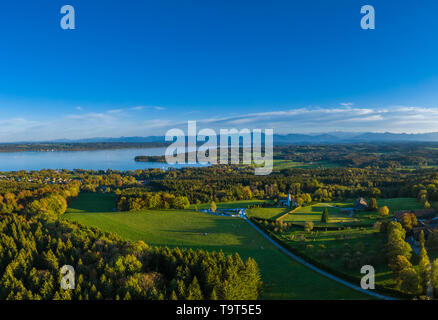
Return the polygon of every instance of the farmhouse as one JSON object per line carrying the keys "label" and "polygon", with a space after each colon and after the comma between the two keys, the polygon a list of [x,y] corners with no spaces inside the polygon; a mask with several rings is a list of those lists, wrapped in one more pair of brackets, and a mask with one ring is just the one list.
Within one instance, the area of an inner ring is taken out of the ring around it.
{"label": "farmhouse", "polygon": [[426,240],[430,234],[434,232],[437,228],[436,221],[430,221],[424,222],[426,221],[420,221],[419,223],[418,221],[418,226],[412,229],[414,239],[419,239],[419,236],[421,232],[423,230]]}
{"label": "farmhouse", "polygon": [[366,201],[363,197],[361,197],[357,199],[354,204],[354,210],[358,211],[362,211],[367,209],[368,205]]}
{"label": "farmhouse", "polygon": [[418,221],[418,225],[412,229],[412,234],[414,239],[417,241],[422,230],[423,231],[426,239],[432,233],[436,230],[438,230],[438,217],[436,217],[436,211],[433,209],[420,209],[418,210],[402,210],[394,212],[394,216],[398,222],[401,222],[404,215],[407,214],[414,214]]}
{"label": "farmhouse", "polygon": [[417,220],[425,220],[434,218],[436,215],[436,211],[433,209],[420,209],[416,210],[402,210],[394,212],[394,215],[396,219],[400,222],[402,218],[405,214],[413,214],[416,216]]}

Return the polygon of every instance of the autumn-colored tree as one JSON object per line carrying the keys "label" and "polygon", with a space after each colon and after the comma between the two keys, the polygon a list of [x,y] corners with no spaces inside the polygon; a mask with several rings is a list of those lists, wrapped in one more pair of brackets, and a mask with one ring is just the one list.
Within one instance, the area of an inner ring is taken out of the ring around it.
{"label": "autumn-colored tree", "polygon": [[306,221],[304,225],[304,230],[307,232],[309,232],[313,230],[314,226],[313,222],[309,221]]}
{"label": "autumn-colored tree", "polygon": [[377,210],[378,208],[378,204],[376,198],[371,198],[369,203],[368,206],[369,210]]}
{"label": "autumn-colored tree", "polygon": [[401,255],[397,255],[395,259],[389,264],[389,266],[393,273],[393,278],[397,280],[398,280],[402,271],[406,269],[412,268],[412,264],[411,263],[405,256]]}
{"label": "autumn-colored tree", "polygon": [[380,207],[378,210],[378,212],[379,216],[384,217],[388,216],[390,211],[389,212],[389,208],[386,206],[382,206],[384,207]]}

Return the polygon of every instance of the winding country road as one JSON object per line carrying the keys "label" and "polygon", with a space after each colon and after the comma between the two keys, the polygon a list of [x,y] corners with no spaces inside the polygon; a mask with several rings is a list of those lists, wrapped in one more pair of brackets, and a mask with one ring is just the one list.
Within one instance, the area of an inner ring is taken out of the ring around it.
{"label": "winding country road", "polygon": [[262,235],[271,243],[279,249],[284,253],[293,259],[297,262],[300,263],[318,273],[324,276],[353,289],[368,295],[374,298],[388,300],[398,300],[398,299],[391,297],[379,294],[372,291],[363,289],[360,287],[328,273],[318,268],[307,262],[301,258],[293,254],[273,240],[265,233],[258,227],[253,223],[246,217],[246,208],[245,210],[245,214],[243,218],[248,223],[257,231]]}
{"label": "winding country road", "polygon": [[[272,239],[269,236],[253,223],[250,221],[246,215],[246,208],[241,208],[242,212],[238,217],[243,219],[251,226],[271,243],[281,251],[297,262],[326,277],[348,287],[370,296],[374,298],[386,300],[398,300],[398,299],[380,294],[376,293],[372,291],[363,289],[360,287],[344,280],[340,278],[326,272],[318,268],[307,262],[301,258],[293,254],[288,250],[283,247]],[[215,215],[220,215],[218,214],[212,213],[205,209],[204,213]]]}

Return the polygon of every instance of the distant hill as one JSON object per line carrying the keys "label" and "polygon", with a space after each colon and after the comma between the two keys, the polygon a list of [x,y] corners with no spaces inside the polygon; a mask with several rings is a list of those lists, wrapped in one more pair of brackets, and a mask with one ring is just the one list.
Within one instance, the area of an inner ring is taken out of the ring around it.
{"label": "distant hill", "polygon": [[[294,133],[281,135],[279,134],[274,134],[274,144],[278,145],[291,144],[328,144],[351,143],[358,143],[401,142],[438,142],[438,132],[413,134],[401,133],[388,133],[390,132],[380,133],[366,132],[362,133],[344,132],[327,132],[329,133],[311,134],[300,134]],[[61,139],[50,141],[45,141],[45,143],[150,143],[165,142],[164,136],[151,136],[143,137],[135,136],[133,137],[120,137],[116,138],[108,137],[99,137],[83,139]]]}
{"label": "distant hill", "polygon": [[100,137],[81,139],[72,140],[70,139],[60,139],[51,141],[49,142],[58,143],[83,143],[104,142],[108,142],[129,143],[133,143],[156,142],[163,142],[165,141],[164,136],[156,136],[140,137],[134,136],[136,137],[121,137],[117,138],[107,137]]}
{"label": "distant hill", "polygon": [[370,132],[362,133],[340,132],[333,132],[335,133],[317,134],[298,134],[274,135],[274,144],[325,144],[348,143],[373,143],[386,142],[384,143],[393,142],[438,142],[438,132],[417,134],[397,133],[376,133]]}

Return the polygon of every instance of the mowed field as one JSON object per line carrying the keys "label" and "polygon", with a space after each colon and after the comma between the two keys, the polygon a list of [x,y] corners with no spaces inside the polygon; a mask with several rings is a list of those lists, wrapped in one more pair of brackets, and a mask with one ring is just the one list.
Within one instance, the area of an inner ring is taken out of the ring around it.
{"label": "mowed field", "polygon": [[126,239],[135,241],[142,240],[150,245],[200,249],[223,251],[230,254],[237,252],[244,258],[252,257],[258,262],[261,272],[264,285],[263,299],[366,299],[370,297],[322,276],[294,261],[279,250],[274,246],[242,219],[238,218],[219,217],[201,213],[191,210],[155,210],[136,212],[114,212],[114,196],[106,194],[82,194],[72,202],[65,216],[67,220],[75,221],[110,232],[114,232]]}
{"label": "mowed field", "polygon": [[255,217],[265,219],[270,219],[274,220],[279,217],[292,210],[288,208],[250,208],[252,209],[248,209],[246,213],[248,217]]}
{"label": "mowed field", "polygon": [[[260,205],[266,202],[268,202],[264,200],[241,200],[237,201],[227,202],[222,202],[216,203],[218,209],[219,208],[225,209],[242,208],[246,208],[249,206]],[[211,208],[211,204],[207,203],[203,203],[205,204],[193,205],[193,203],[190,207],[190,209],[195,209],[196,207],[199,209],[207,209]]]}
{"label": "mowed field", "polygon": [[[309,206],[302,207],[292,214],[289,215],[282,219],[283,222],[288,222],[303,223],[307,221],[311,221],[315,223],[319,223],[324,208],[328,209],[330,223],[346,223],[363,222],[368,220],[373,221],[377,216],[377,211],[369,211],[357,212],[351,217],[349,213],[341,213],[340,208],[352,208],[354,204],[354,200],[340,202],[319,203]],[[390,215],[399,210],[406,210],[423,209],[423,205],[414,198],[392,198],[390,199],[378,199],[377,202],[379,207],[387,206],[390,211]]]}
{"label": "mowed field", "polygon": [[327,204],[314,204],[316,205],[302,207],[292,214],[287,215],[286,217],[281,220],[284,222],[288,222],[303,223],[307,221],[319,222],[324,209],[327,208],[329,213],[330,223],[342,223],[358,221],[358,219],[351,217],[347,214],[341,214],[339,207],[333,207],[339,204],[333,204],[329,203]]}
{"label": "mowed field", "polygon": [[274,159],[274,170],[281,170],[291,168],[319,168],[317,167],[326,168],[334,168],[341,167],[341,165],[340,164],[324,162],[324,161],[311,162],[305,163],[307,162],[298,162],[290,160]]}
{"label": "mowed field", "polygon": [[423,209],[423,206],[421,202],[417,201],[417,199],[415,198],[392,198],[390,199],[377,199],[378,205],[379,207],[386,206],[390,209],[390,214],[394,213],[394,211],[403,210],[408,210]]}

